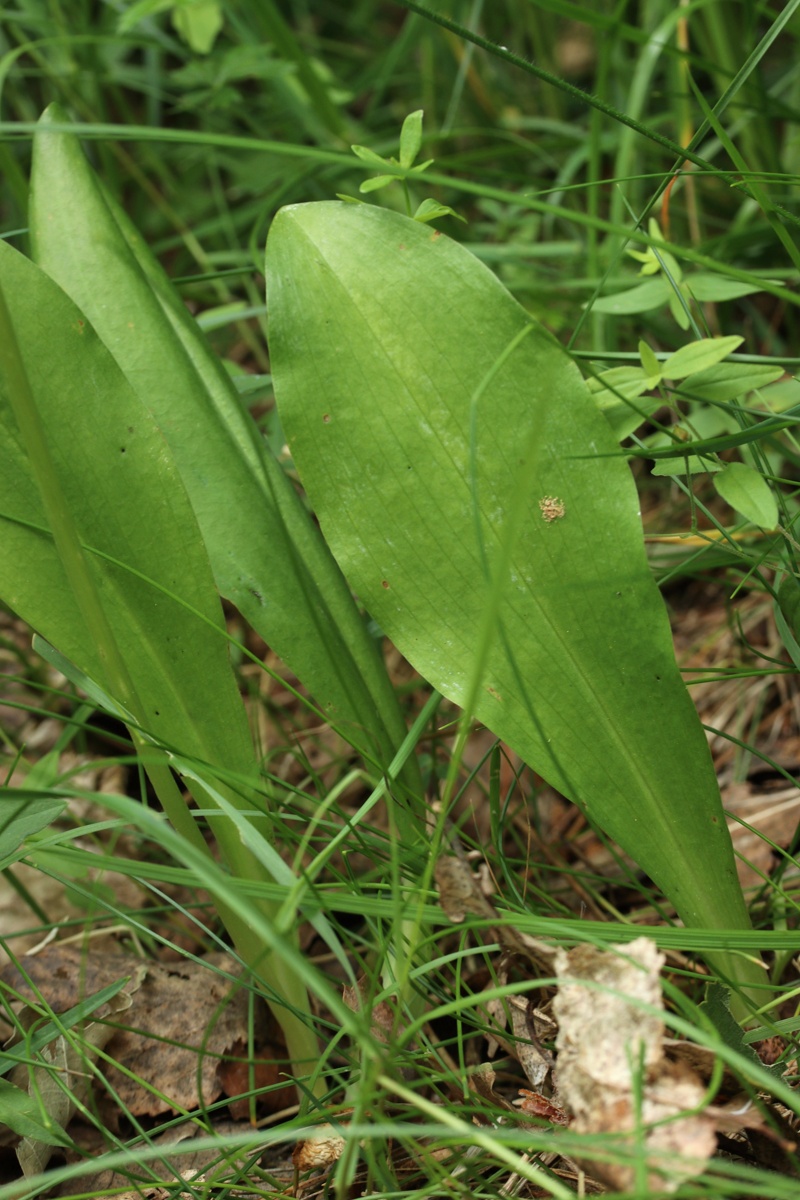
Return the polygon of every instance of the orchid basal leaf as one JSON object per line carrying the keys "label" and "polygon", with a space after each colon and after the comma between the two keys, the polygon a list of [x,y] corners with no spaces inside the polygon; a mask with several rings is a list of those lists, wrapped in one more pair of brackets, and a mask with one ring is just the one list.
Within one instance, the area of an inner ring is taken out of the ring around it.
{"label": "orchid basal leaf", "polygon": [[473,713],[545,777],[573,799],[636,860],[672,900],[685,922],[711,927],[748,925],[706,737],[676,665],[666,612],[645,558],[637,495],[612,433],[564,350],[536,325],[477,258],[438,232],[383,209],[330,202],[289,207],[278,213],[268,241],[267,264],[272,370],[281,417],[296,465],[330,547],[363,603],[411,663],[439,690],[462,706],[470,696],[487,604],[497,572],[509,568]]}

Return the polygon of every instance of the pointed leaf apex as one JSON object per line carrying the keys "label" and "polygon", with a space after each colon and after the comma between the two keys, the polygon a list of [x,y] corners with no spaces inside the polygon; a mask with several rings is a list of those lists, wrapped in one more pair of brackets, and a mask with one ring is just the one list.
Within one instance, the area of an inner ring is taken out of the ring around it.
{"label": "pointed leaf apex", "polygon": [[403,122],[400,138],[400,165],[407,169],[411,167],[420,149],[422,140],[422,130],[423,110],[420,109],[408,115]]}

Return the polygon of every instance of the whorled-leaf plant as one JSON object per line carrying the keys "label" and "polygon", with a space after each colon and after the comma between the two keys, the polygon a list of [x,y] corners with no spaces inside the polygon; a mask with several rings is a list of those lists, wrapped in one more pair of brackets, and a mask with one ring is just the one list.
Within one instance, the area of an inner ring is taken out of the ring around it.
{"label": "whorled-leaf plant", "polygon": [[[750,925],[705,735],[675,661],[667,614],[645,556],[636,488],[613,434],[569,357],[472,254],[431,227],[376,207],[329,202],[285,207],[273,222],[266,252],[271,363],[277,402],[291,452],[326,539],[351,585],[393,642],[436,688],[480,719],[616,841],[662,889],[686,924],[723,931]],[[708,958],[739,993],[740,1016],[766,982],[761,964],[720,950]]]}

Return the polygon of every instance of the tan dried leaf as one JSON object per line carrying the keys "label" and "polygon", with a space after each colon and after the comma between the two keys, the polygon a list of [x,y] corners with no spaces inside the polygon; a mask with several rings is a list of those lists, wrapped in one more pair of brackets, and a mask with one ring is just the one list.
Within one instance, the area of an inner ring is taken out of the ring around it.
{"label": "tan dried leaf", "polygon": [[532,1007],[527,996],[515,996],[509,998],[508,1003],[514,1037],[513,1051],[533,1088],[538,1089],[543,1084],[553,1065],[552,1055],[538,1043],[534,1033],[532,1018]]}
{"label": "tan dried leaf", "polygon": [[751,782],[735,782],[723,790],[723,801],[726,811],[732,814],[728,824],[737,857],[737,873],[743,887],[759,886],[772,867],[774,854],[773,845],[786,849],[790,844],[800,818],[800,789],[792,787],[771,791],[757,788]]}
{"label": "tan dried leaf", "polygon": [[345,1140],[332,1124],[323,1124],[308,1138],[296,1144],[292,1156],[293,1163],[299,1172],[328,1170],[338,1159],[344,1150]]}
{"label": "tan dried leaf", "polygon": [[550,974],[552,967],[553,948],[502,922],[496,909],[487,898],[480,877],[485,874],[480,867],[478,876],[473,874],[467,862],[455,856],[443,855],[438,859],[435,869],[435,879],[442,909],[453,923],[462,923],[468,913],[492,922],[492,934],[507,952],[520,956]]}
{"label": "tan dried leaf", "polygon": [[297,1090],[294,1083],[288,1076],[289,1065],[280,1061],[287,1053],[270,1043],[254,1052],[249,1052],[245,1041],[239,1041],[230,1048],[231,1059],[220,1062],[217,1073],[222,1093],[231,1099],[228,1105],[228,1111],[234,1120],[245,1120],[251,1115],[251,1099],[249,1093],[254,1089],[259,1090],[258,1107],[272,1114],[295,1107],[297,1103]]}
{"label": "tan dried leaf", "polygon": [[[115,1033],[112,1026],[102,1023],[107,1017],[117,1018],[131,1006],[131,996],[123,990],[96,1011],[97,1020],[91,1020],[80,1030],[76,1029],[70,1037],[59,1035],[40,1049],[43,1066],[31,1068],[21,1063],[11,1072],[10,1081],[18,1087],[37,1097],[51,1119],[66,1130],[79,1102],[84,1100],[88,1092],[90,1065]],[[16,1148],[17,1159],[26,1178],[44,1171],[53,1151],[53,1146],[34,1138],[23,1137]],[[29,1028],[40,1018],[31,1008],[19,1014],[21,1027]]]}
{"label": "tan dried leaf", "polygon": [[520,1089],[520,1099],[514,1103],[518,1110],[527,1114],[535,1116],[552,1124],[563,1125],[569,1125],[569,1116],[562,1108],[538,1093],[525,1089]]}
{"label": "tan dried leaf", "polygon": [[392,1006],[387,1001],[372,1002],[368,980],[362,974],[357,981],[356,986],[344,985],[342,989],[342,999],[349,1009],[354,1012],[368,1012],[370,1017],[370,1031],[377,1041],[388,1044],[392,1036],[400,1032],[404,1026],[396,1022],[396,1014]]}
{"label": "tan dried leaf", "polygon": [[[574,1129],[587,1133],[623,1133],[646,1126],[645,1143],[651,1188],[673,1192],[684,1181],[700,1173],[716,1147],[714,1122],[709,1116],[690,1111],[703,1104],[705,1086],[689,1068],[664,1059],[660,970],[665,960],[650,939],[643,938],[602,951],[589,945],[556,954],[556,971],[562,982],[553,1005],[559,1024],[556,1076],[560,1100],[575,1113]],[[625,1190],[635,1186],[635,1168],[626,1164],[594,1162],[586,1166],[592,1175],[614,1189]]]}
{"label": "tan dried leaf", "polygon": [[455,923],[462,923],[468,913],[493,920],[497,917],[496,911],[484,895],[479,882],[473,874],[468,864],[459,858],[445,855],[438,859],[435,869],[435,879],[442,909],[450,920]]}
{"label": "tan dried leaf", "polygon": [[[569,1092],[569,1105],[579,1118],[598,1109],[598,1090],[604,1096],[608,1087],[630,1092],[631,1080],[631,1061],[647,1069],[661,1059],[662,1019],[642,1009],[641,1004],[661,1009],[661,989],[659,975],[664,959],[651,940],[641,938],[627,946],[614,947],[615,953],[584,944],[568,952],[559,949],[556,955],[556,971],[561,983],[552,1007],[559,1022],[558,1047],[558,1075],[560,1090]],[[600,986],[585,986],[582,980]]]}
{"label": "tan dried leaf", "polygon": [[[85,1194],[95,1197],[111,1197],[115,1200],[166,1200],[178,1196],[193,1200],[200,1196],[241,1200],[263,1194],[260,1182],[256,1181],[250,1191],[244,1173],[253,1162],[253,1147],[243,1148],[224,1162],[220,1162],[219,1143],[189,1152],[182,1150],[183,1144],[197,1139],[198,1127],[194,1121],[186,1121],[177,1126],[170,1124],[164,1132],[157,1135],[152,1130],[140,1145],[144,1149],[158,1148],[159,1156],[141,1164],[143,1181],[135,1192],[128,1191],[131,1182],[130,1169],[124,1174],[110,1169],[98,1169],[103,1159],[87,1155],[86,1174],[74,1177],[65,1185],[63,1194],[71,1196]],[[217,1117],[214,1121],[215,1139],[252,1133],[252,1127],[243,1123],[221,1120]],[[290,1194],[288,1186],[293,1172],[288,1162],[273,1170],[276,1176],[280,1174],[286,1181],[285,1196]],[[192,1185],[178,1191],[174,1184],[182,1180]],[[143,1184],[148,1175],[153,1183]],[[130,1149],[135,1156],[136,1147],[130,1145]],[[158,1181],[163,1181],[167,1186],[162,1188]],[[206,1179],[210,1182],[200,1187]]]}
{"label": "tan dried leaf", "polygon": [[[4,968],[2,978],[26,996],[40,995],[55,1012],[67,1011],[87,995],[123,977],[143,977],[128,1018],[128,1028],[117,1031],[108,1044],[108,1053],[124,1070],[109,1065],[105,1070],[109,1083],[123,1105],[135,1116],[152,1115],[211,1103],[222,1093],[217,1071],[222,1057],[248,1038],[248,1008],[246,991],[234,984],[219,971],[235,974],[238,968],[232,958],[220,955],[219,970],[190,960],[172,964],[145,962],[134,956],[116,953],[96,954],[81,947],[53,944],[36,956],[21,960],[33,985],[32,989],[15,969]],[[201,1087],[198,1095],[198,1067]]]}

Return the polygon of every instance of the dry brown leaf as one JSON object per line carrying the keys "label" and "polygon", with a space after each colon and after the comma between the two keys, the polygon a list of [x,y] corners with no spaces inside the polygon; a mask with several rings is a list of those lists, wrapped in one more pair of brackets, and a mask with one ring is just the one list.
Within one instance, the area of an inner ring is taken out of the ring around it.
{"label": "dry brown leaf", "polygon": [[498,915],[483,893],[467,862],[453,856],[442,855],[438,860],[435,867],[435,878],[441,906],[447,917],[454,923],[462,923],[468,913],[494,921]]}
{"label": "dry brown leaf", "polygon": [[[534,1006],[528,995],[496,997],[487,1001],[484,1006],[487,1017],[487,1051],[489,1058],[493,1058],[499,1046],[511,1057],[518,1060],[534,1090],[541,1087],[553,1066],[553,1057],[543,1044],[543,1036],[548,1038],[555,1029],[555,1023]],[[514,959],[512,955],[504,955],[497,967],[490,987],[503,987],[508,983],[509,971]],[[504,1032],[508,1026],[510,1017],[511,1036],[506,1036]]]}
{"label": "dry brown leaf", "polygon": [[[219,1061],[238,1043],[246,1043],[248,1035],[248,993],[219,972],[236,973],[237,967],[232,957],[220,956],[215,968],[191,960],[174,964],[144,963],[137,957],[115,953],[99,954],[56,943],[37,956],[24,958],[21,962],[33,985],[33,990],[16,970],[7,966],[0,974],[0,978],[28,998],[38,992],[56,1013],[73,1007],[80,999],[119,979],[147,969],[141,987],[136,994],[126,1028],[118,1031],[108,1044],[107,1053],[126,1070],[108,1066],[105,1071],[110,1086],[124,1106],[135,1116],[156,1115],[175,1109],[188,1109],[212,1103],[222,1091],[218,1076]],[[200,1091],[198,1096],[198,1069],[200,1074]]]}
{"label": "dry brown leaf", "polygon": [[714,1078],[715,1082],[714,1100],[718,1106],[735,1100],[743,1101],[741,1082],[726,1064],[720,1062],[719,1056],[710,1048],[682,1040],[664,1038],[663,1043],[664,1052],[669,1061],[678,1062],[688,1067],[707,1087]]}
{"label": "dry brown leaf", "polygon": [[737,857],[737,873],[743,887],[759,886],[774,866],[775,853],[772,843],[784,849],[790,845],[800,818],[800,789],[788,787],[766,793],[763,788],[755,788],[750,782],[736,782],[723,789],[723,802],[726,810],[732,814],[728,824]]}
{"label": "dry brown leaf", "polygon": [[516,1112],[516,1110],[508,1100],[493,1090],[496,1078],[496,1073],[491,1063],[483,1063],[469,1072],[468,1078],[469,1086],[475,1093],[496,1106],[510,1112]]}
{"label": "dry brown leaf", "polygon": [[[53,926],[69,925],[73,928],[87,918],[87,910],[77,906],[63,882],[25,863],[15,863],[13,869],[15,880],[26,889]],[[31,929],[37,922],[30,909],[20,901],[19,892],[3,874],[0,878],[0,926],[4,941],[17,957],[24,955],[43,940],[46,929]],[[127,887],[114,891],[121,906],[134,907],[141,902],[140,889],[128,879]],[[0,966],[9,962],[10,958],[6,946],[0,946]],[[105,873],[104,882],[109,879]]]}
{"label": "dry brown leaf", "polygon": [[[250,1192],[241,1172],[252,1160],[257,1147],[247,1151],[240,1149],[229,1162],[221,1162],[218,1145],[185,1153],[180,1152],[181,1143],[197,1139],[199,1131],[196,1122],[186,1121],[156,1136],[151,1135],[146,1143],[141,1144],[141,1150],[157,1147],[160,1152],[156,1159],[149,1155],[147,1161],[136,1161],[136,1147],[130,1147],[132,1158],[128,1174],[107,1169],[91,1172],[91,1162],[87,1162],[87,1173],[71,1180],[62,1186],[56,1194],[68,1197],[84,1193],[99,1197],[111,1196],[115,1200],[157,1200],[176,1196],[175,1181],[187,1181],[186,1191],[178,1191],[177,1195],[197,1200],[198,1195],[225,1197],[230,1200],[264,1194],[258,1181]],[[214,1121],[215,1136],[222,1141],[227,1136],[253,1131],[249,1125],[227,1121]],[[291,1167],[287,1160],[286,1170],[280,1170],[288,1185],[291,1175]],[[127,1190],[135,1180],[139,1181],[135,1190]],[[160,1180],[169,1186],[161,1189]]]}
{"label": "dry brown leaf", "polygon": [[[91,1020],[70,1036],[58,1035],[40,1049],[43,1066],[32,1068],[22,1062],[10,1073],[10,1082],[38,1099],[48,1116],[61,1128],[66,1129],[80,1101],[87,1096],[90,1076],[86,1064],[96,1061],[98,1051],[104,1047],[113,1035],[113,1028],[103,1022],[108,1018],[115,1018],[129,1008],[132,1002],[130,993],[122,991],[99,1007]],[[44,1170],[53,1152],[53,1145],[29,1137],[22,1137],[16,1147],[17,1159],[26,1178]],[[19,1013],[18,1020],[23,1029],[29,1029],[41,1019],[31,1008]]]}
{"label": "dry brown leaf", "polygon": [[366,977],[362,975],[357,981],[356,986],[344,985],[342,989],[342,999],[349,1009],[354,1012],[369,1012],[371,1034],[379,1041],[388,1045],[392,1037],[402,1031],[403,1026],[397,1022],[395,1010],[387,1001],[375,1003],[370,1000],[369,985]]}
{"label": "dry brown leaf", "polygon": [[54,1011],[60,1013],[71,1009],[85,998],[127,977],[126,989],[131,995],[141,986],[148,964],[141,958],[116,952],[114,943],[106,939],[102,942],[92,942],[82,945],[53,942],[37,953],[24,956],[20,961],[22,970],[7,965],[0,972],[0,980],[27,1001],[43,1001]]}
{"label": "dry brown leaf", "polygon": [[570,1119],[567,1113],[562,1108],[535,1091],[520,1089],[520,1100],[515,1102],[519,1111],[535,1116],[552,1124],[563,1125],[568,1125]]}
{"label": "dry brown leaf", "polygon": [[455,856],[443,855],[437,861],[435,869],[435,880],[442,909],[452,922],[461,924],[468,913],[492,921],[491,933],[508,953],[518,955],[550,974],[552,966],[553,948],[501,921],[500,915],[488,899],[481,885],[479,876],[474,875],[466,861]]}
{"label": "dry brown leaf", "polygon": [[257,1100],[259,1108],[272,1114],[291,1108],[297,1108],[297,1090],[294,1083],[287,1078],[286,1067],[280,1064],[281,1051],[270,1043],[249,1056],[246,1045],[242,1040],[230,1048],[231,1059],[220,1063],[218,1071],[219,1082],[224,1095],[233,1098],[228,1107],[231,1117],[236,1120],[244,1120],[250,1116],[251,1102],[248,1094],[253,1088],[262,1091]]}
{"label": "dry brown leaf", "polygon": [[309,1171],[326,1171],[340,1158],[345,1146],[345,1140],[332,1124],[323,1124],[308,1138],[297,1143],[292,1154],[292,1160],[297,1170],[301,1173]]}
{"label": "dry brown leaf", "polygon": [[533,1008],[528,997],[522,996],[509,997],[509,1009],[514,1037],[513,1051],[533,1088],[537,1089],[543,1084],[553,1065],[552,1055],[540,1043],[535,1034],[533,1020]]}
{"label": "dry brown leaf", "polygon": [[[559,1024],[556,1076],[560,1100],[575,1114],[575,1131],[589,1133],[624,1133],[644,1126],[650,1187],[673,1192],[684,1181],[700,1173],[716,1147],[714,1122],[708,1115],[690,1112],[702,1104],[706,1089],[690,1068],[664,1059],[660,970],[665,959],[650,939],[640,938],[630,943],[601,950],[589,945],[556,953],[556,971],[562,981],[553,1005]],[[622,1163],[593,1163],[586,1169],[610,1187],[622,1190],[634,1187],[635,1168]]]}

